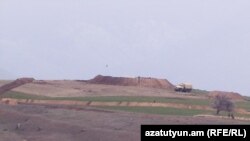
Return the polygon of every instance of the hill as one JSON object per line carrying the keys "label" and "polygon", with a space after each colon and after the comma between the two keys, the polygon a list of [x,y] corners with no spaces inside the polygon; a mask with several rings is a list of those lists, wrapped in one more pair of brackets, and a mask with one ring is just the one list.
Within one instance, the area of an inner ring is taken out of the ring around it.
{"label": "hill", "polygon": [[5,84],[0,87],[0,95],[6,92],[18,87],[23,85],[27,83],[30,83],[34,81],[34,78],[20,78],[12,82]]}
{"label": "hill", "polygon": [[220,91],[213,91],[209,92],[208,96],[213,98],[214,97],[218,96],[219,95],[223,95],[233,100],[242,100],[245,98],[243,96],[238,93],[234,92],[230,92]]}
{"label": "hill", "polygon": [[128,86],[138,86],[143,87],[156,88],[160,88],[172,90],[174,89],[174,85],[169,82],[168,80],[164,79],[160,79],[148,77],[139,77],[133,78],[123,77],[119,77],[105,76],[99,75],[94,78],[86,82],[88,82],[94,84],[100,84],[111,85]]}

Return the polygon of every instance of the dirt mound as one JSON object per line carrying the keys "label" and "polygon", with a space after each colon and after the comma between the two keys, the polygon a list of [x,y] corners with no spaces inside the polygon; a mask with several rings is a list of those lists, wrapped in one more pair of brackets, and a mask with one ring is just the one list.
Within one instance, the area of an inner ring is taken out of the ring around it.
{"label": "dirt mound", "polygon": [[164,79],[159,79],[148,77],[141,77],[131,78],[123,77],[119,77],[105,76],[99,75],[94,78],[88,81],[89,83],[98,84],[112,85],[127,86],[138,86],[154,88],[160,88],[169,89],[173,90],[174,89],[174,85],[169,82],[168,80]]}
{"label": "dirt mound", "polygon": [[10,90],[25,84],[28,83],[30,83],[34,81],[36,79],[32,78],[20,78],[14,81],[4,85],[0,87],[0,94],[2,94]]}
{"label": "dirt mound", "polygon": [[217,91],[212,91],[209,93],[209,97],[215,97],[219,95],[224,95],[229,98],[233,100],[243,100],[244,99],[239,93],[231,92]]}

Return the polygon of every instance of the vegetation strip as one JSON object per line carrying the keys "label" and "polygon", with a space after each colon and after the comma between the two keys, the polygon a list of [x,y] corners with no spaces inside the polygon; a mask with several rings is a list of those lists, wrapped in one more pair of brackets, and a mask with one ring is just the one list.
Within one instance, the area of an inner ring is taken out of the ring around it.
{"label": "vegetation strip", "polygon": [[101,96],[81,97],[52,97],[35,95],[22,93],[18,92],[10,91],[3,95],[2,98],[6,98],[23,99],[43,100],[64,100],[83,101],[91,101],[110,102],[125,102],[123,101],[130,102],[147,102],[166,103],[177,103],[190,105],[194,105],[209,106],[209,105],[211,101],[202,99],[195,99],[177,98],[161,97],[135,96]]}
{"label": "vegetation strip", "polygon": [[[189,110],[195,109],[200,110],[205,110],[210,111],[212,110],[211,105],[211,100],[197,99],[176,98],[162,97],[157,97],[135,96],[106,96],[84,97],[52,97],[35,95],[17,92],[13,91],[10,91],[1,96],[2,100],[7,98],[11,98],[12,99],[10,103],[16,104],[19,102],[13,102],[13,100],[15,101],[20,100],[19,103],[24,103],[22,104],[36,102],[43,104],[47,104],[49,103],[52,105],[56,103],[59,105],[62,104],[66,105],[67,104],[71,106],[98,106],[105,107],[105,106],[109,107],[113,106],[114,107],[134,107],[132,106],[145,108],[150,107],[155,108],[159,107],[166,108],[175,108]],[[249,115],[250,107],[250,101],[237,101],[236,103],[235,101],[237,117],[238,116],[250,117]]]}
{"label": "vegetation strip", "polygon": [[7,98],[3,98],[1,100],[3,103],[7,103],[15,105],[16,104],[37,104],[62,105],[67,105],[86,106],[117,106],[136,107],[169,107],[181,109],[192,109],[203,110],[207,110],[211,111],[212,110],[211,108],[206,106],[189,105],[181,104],[167,103],[163,103],[145,102],[109,102],[91,101],[77,101],[63,100],[57,101],[59,100],[42,100],[24,99],[19,99]]}
{"label": "vegetation strip", "polygon": [[115,106],[106,106],[102,107],[98,106],[98,108],[100,108],[110,110],[124,111],[128,112],[141,113],[155,114],[166,115],[171,115],[188,116],[193,116],[199,114],[209,114],[212,112],[210,111],[201,110],[187,109],[183,109],[168,107],[137,107],[131,106],[133,107]]}

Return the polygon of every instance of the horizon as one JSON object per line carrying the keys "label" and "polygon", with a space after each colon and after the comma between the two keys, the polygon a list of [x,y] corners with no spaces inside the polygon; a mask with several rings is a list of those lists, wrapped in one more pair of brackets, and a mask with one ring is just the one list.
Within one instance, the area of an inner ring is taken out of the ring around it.
{"label": "horizon", "polygon": [[61,80],[65,79],[74,80],[84,80],[92,78],[99,74],[112,76],[131,77],[143,76],[166,79],[174,84],[185,82],[192,83],[194,87],[204,90],[219,90],[239,93],[250,97],[250,89],[248,85],[250,78],[249,56],[250,20],[250,1],[245,0],[237,1],[230,0],[218,1],[214,0],[208,1],[191,0],[187,1],[182,0],[178,1],[171,0],[167,1],[162,0],[158,1],[143,0],[125,1],[108,0],[104,1],[96,0],[72,0],[37,1],[27,0],[0,0],[0,79],[14,79],[26,76],[44,80]]}
{"label": "horizon", "polygon": [[[93,79],[98,76],[103,76],[114,77],[129,78],[139,78],[137,77],[145,78],[149,78],[158,79],[165,80],[169,82],[170,82],[170,84],[174,85],[174,86],[179,84],[181,83],[175,84],[171,82],[171,81],[166,78],[151,77],[149,76],[133,76],[135,77],[131,76],[115,76],[107,75],[97,74],[99,75],[95,75],[94,77],[87,79],[38,79],[34,78],[36,81],[79,81],[77,80],[83,81],[87,81]],[[215,90],[202,89],[194,87],[192,88],[195,90],[199,90],[211,92],[219,91],[220,92],[228,92],[237,93],[243,96],[247,96],[248,95],[244,95],[236,91],[227,91],[215,89]],[[16,79],[5,79],[7,80],[2,80],[4,81],[13,81]],[[22,78],[32,78],[34,77],[19,77]],[[186,82],[181,82],[184,83],[188,83]],[[189,83],[187,84],[191,84],[193,83]],[[2,79],[0,79],[1,82]],[[18,79],[20,78],[15,78]],[[111,84],[106,84],[109,85]]]}

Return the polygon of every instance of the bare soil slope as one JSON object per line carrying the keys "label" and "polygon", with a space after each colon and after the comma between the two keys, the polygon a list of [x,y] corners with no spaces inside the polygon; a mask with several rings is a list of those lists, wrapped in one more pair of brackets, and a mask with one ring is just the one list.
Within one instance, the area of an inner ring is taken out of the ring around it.
{"label": "bare soil slope", "polygon": [[0,87],[0,95],[10,90],[25,84],[30,83],[35,80],[32,78],[21,78],[14,81],[6,84],[5,84]]}
{"label": "bare soil slope", "polygon": [[[157,88],[144,87],[132,86],[107,85],[101,84],[94,84],[86,82],[71,80],[47,80],[41,81],[35,80],[34,82],[24,85],[21,86],[12,90],[19,92],[36,95],[48,96],[53,97],[82,97],[89,96],[87,97],[96,96],[148,96],[169,97],[183,97],[183,94],[179,94],[174,92],[173,90]],[[190,96],[185,96],[185,98],[201,98],[197,96],[188,95]]]}
{"label": "bare soil slope", "polygon": [[88,81],[89,83],[98,84],[112,85],[129,86],[139,86],[143,87],[158,88],[173,90],[174,89],[174,85],[169,82],[168,80],[164,79],[160,79],[148,77],[139,77],[135,78],[119,77],[105,76],[99,75],[94,78]]}
{"label": "bare soil slope", "polygon": [[209,97],[215,97],[219,95],[223,95],[231,99],[236,100],[243,100],[244,99],[239,93],[231,92],[217,91],[213,91],[209,93]]}

